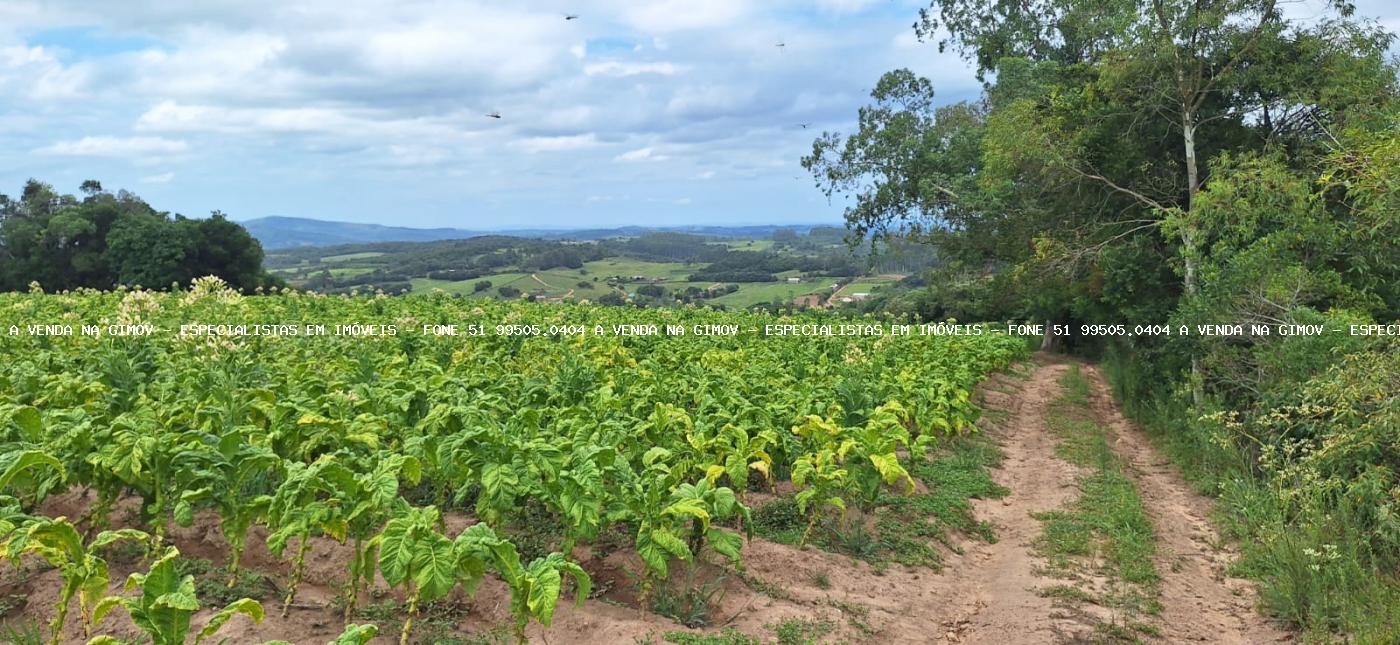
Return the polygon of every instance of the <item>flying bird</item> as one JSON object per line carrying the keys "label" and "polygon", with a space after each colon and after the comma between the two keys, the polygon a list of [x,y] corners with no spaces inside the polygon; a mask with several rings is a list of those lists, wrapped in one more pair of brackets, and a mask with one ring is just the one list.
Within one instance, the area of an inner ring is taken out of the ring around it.
{"label": "flying bird", "polygon": [[484,115],[485,116],[491,118],[497,119],[501,119],[502,115],[497,111],[493,111]]}
{"label": "flying bird", "polygon": [[800,123],[797,125],[803,129],[808,129],[811,124],[812,123]]}
{"label": "flying bird", "polygon": [[579,18],[579,15],[575,14],[569,14],[564,17],[565,21],[570,21],[575,20]]}
{"label": "flying bird", "polygon": [[785,48],[786,46],[785,42],[781,42],[775,43],[775,47],[782,49],[780,48]]}

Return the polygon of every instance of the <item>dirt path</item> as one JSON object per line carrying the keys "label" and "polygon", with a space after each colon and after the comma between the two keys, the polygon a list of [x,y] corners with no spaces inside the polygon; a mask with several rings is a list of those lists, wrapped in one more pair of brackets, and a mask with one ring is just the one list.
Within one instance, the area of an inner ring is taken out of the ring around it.
{"label": "dirt path", "polygon": [[1004,410],[1011,415],[993,433],[1002,444],[1004,460],[993,477],[1011,493],[1001,500],[980,500],[975,503],[976,516],[992,523],[998,540],[995,544],[970,543],[961,562],[949,565],[950,574],[964,590],[945,637],[949,641],[969,643],[1049,643],[1076,627],[1072,620],[1055,617],[1057,613],[1052,600],[1036,594],[1036,588],[1053,582],[1035,574],[1041,564],[1030,543],[1040,534],[1041,523],[1032,517],[1033,513],[1056,510],[1076,496],[1075,482],[1081,470],[1055,456],[1056,440],[1044,421],[1048,407],[1060,394],[1058,380],[1067,367],[1062,364],[1035,366],[1028,380],[996,379],[983,388],[988,408]]}
{"label": "dirt path", "polygon": [[554,287],[541,279],[538,274],[532,273],[530,276],[534,281],[547,288],[553,289]]}
{"label": "dirt path", "polygon": [[[996,544],[968,543],[964,555],[948,567],[951,586],[963,592],[954,598],[955,607],[940,626],[943,642],[1005,644],[1095,641],[1094,623],[1111,618],[1111,610],[1091,605],[1069,609],[1036,591],[1066,581],[1038,574],[1043,563],[1032,544],[1043,528],[1032,514],[1061,508],[1077,496],[1076,479],[1085,471],[1055,456],[1056,439],[1045,421],[1049,406],[1062,392],[1059,380],[1070,364],[1042,359],[1027,379],[995,378],[981,391],[987,408],[1004,411],[1006,418],[992,433],[1002,445],[1005,459],[993,477],[1011,492],[1005,499],[977,501],[977,516],[994,524],[999,540]],[[1253,587],[1246,581],[1224,577],[1232,554],[1213,548],[1220,540],[1206,520],[1211,502],[1194,493],[1164,457],[1119,413],[1100,372],[1094,367],[1083,368],[1093,384],[1092,402],[1096,418],[1111,430],[1113,447],[1129,465],[1158,537],[1157,568],[1162,577],[1160,617],[1146,617],[1161,630],[1163,642],[1266,643],[1289,639],[1288,634],[1269,625],[1256,611]],[[1091,587],[1103,581],[1086,579],[1077,582]]]}
{"label": "dirt path", "polygon": [[1210,500],[1194,492],[1170,462],[1151,445],[1145,435],[1121,414],[1099,369],[1091,366],[1084,369],[1092,385],[1092,402],[1097,418],[1111,429],[1114,450],[1129,464],[1148,514],[1152,519],[1158,543],[1157,568],[1162,577],[1160,626],[1168,642],[1265,643],[1290,639],[1288,634],[1265,622],[1256,610],[1256,595],[1251,582],[1225,575],[1234,554],[1219,547],[1221,540],[1209,523]]}
{"label": "dirt path", "polygon": [[832,293],[830,297],[827,300],[825,306],[829,308],[833,306],[840,294],[848,288],[852,283],[847,283],[842,285]]}

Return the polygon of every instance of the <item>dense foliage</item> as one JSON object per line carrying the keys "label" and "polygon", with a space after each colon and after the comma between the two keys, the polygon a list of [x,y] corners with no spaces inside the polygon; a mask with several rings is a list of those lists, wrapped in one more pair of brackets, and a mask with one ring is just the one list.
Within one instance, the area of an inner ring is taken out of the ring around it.
{"label": "dense foliage", "polygon": [[[47,521],[34,513],[44,496],[77,486],[94,493],[94,506],[84,526],[101,526],[122,496],[140,496],[143,534],[105,534],[160,545],[172,526],[189,524],[199,514],[215,515],[229,545],[229,576],[236,576],[252,525],[268,528],[267,547],[291,565],[283,584],[288,604],[296,597],[310,539],[325,538],[354,546],[346,571],[346,616],[378,574],[406,597],[405,639],[420,605],[461,586],[469,592],[491,571],[512,589],[517,635],[533,619],[548,626],[567,578],[582,599],[590,579],[570,558],[576,546],[591,546],[604,533],[625,535],[640,558],[642,591],[701,558],[737,563],[750,526],[746,493],[791,478],[811,526],[874,498],[880,490],[905,491],[910,480],[906,465],[942,437],[965,431],[978,416],[968,393],[989,371],[1004,367],[1025,351],[1022,340],[998,335],[950,337],[762,337],[758,335],[613,335],[613,324],[737,325],[744,330],[778,322],[836,322],[816,314],[797,319],[692,309],[643,311],[468,300],[446,296],[354,297],[294,293],[244,298],[209,279],[184,292],[127,291],[0,295],[0,382],[0,442],[16,476],[6,478],[1,543],[11,544]],[[186,337],[166,331],[147,337],[2,334],[12,324],[105,322],[174,330],[187,323],[395,324],[395,335]],[[527,552],[512,542],[523,508],[542,515],[561,531],[553,543]],[[495,331],[494,325],[604,325],[607,335],[533,337]],[[486,324],[485,336],[425,338],[421,324]],[[468,513],[478,522],[456,533],[445,528],[444,513]],[[179,587],[160,560],[144,580]],[[146,600],[112,600],[137,616]],[[228,612],[253,610],[236,602]]]}
{"label": "dense foliage", "polygon": [[[937,107],[932,83],[906,70],[891,72],[878,82],[853,134],[824,133],[804,162],[828,192],[854,196],[847,220],[854,234],[934,240],[949,260],[925,287],[879,303],[894,310],[973,319],[1016,317],[1066,324],[1314,324],[1343,331],[1306,337],[1249,335],[1063,339],[1083,352],[1111,352],[1123,397],[1176,444],[1206,482],[1259,492],[1229,500],[1253,549],[1248,565],[1261,580],[1272,611],[1320,635],[1350,634],[1367,643],[1400,639],[1400,582],[1395,575],[1400,547],[1388,537],[1400,484],[1392,437],[1396,346],[1391,340],[1351,335],[1350,325],[1400,320],[1400,223],[1395,204],[1400,180],[1400,92],[1389,34],[1345,2],[1330,2],[1305,17],[1290,18],[1275,0],[1041,1],[934,0],[920,16],[915,30],[974,63],[986,82],[981,100]],[[1348,575],[1318,575],[1310,554],[1331,552]]]}
{"label": "dense foliage", "polygon": [[281,284],[262,271],[263,250],[241,225],[230,221],[217,211],[205,219],[190,219],[159,212],[138,197],[123,190],[114,194],[104,191],[98,182],[89,180],[82,185],[83,198],[59,194],[46,184],[30,179],[17,200],[0,193],[0,291],[26,290],[32,281],[52,290],[87,288],[109,289],[119,285],[167,288],[173,284],[188,284],[192,278],[215,274],[240,291],[250,293],[257,287]]}

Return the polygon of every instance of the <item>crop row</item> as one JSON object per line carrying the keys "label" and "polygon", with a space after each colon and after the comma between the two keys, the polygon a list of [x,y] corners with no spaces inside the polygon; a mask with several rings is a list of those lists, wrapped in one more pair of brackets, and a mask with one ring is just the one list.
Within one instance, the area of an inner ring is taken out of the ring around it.
{"label": "crop row", "polygon": [[[0,553],[15,560],[32,553],[61,569],[65,585],[51,630],[56,643],[74,598],[86,633],[119,606],[157,643],[184,643],[197,605],[191,582],[174,577],[167,537],[173,525],[189,525],[198,513],[217,514],[231,580],[238,575],[251,526],[266,526],[268,549],[287,561],[284,605],[294,602],[311,540],[323,536],[353,547],[343,589],[347,625],[364,593],[379,580],[400,590],[408,608],[401,638],[406,643],[419,607],[461,586],[469,592],[490,572],[510,586],[517,638],[532,619],[548,626],[568,579],[581,603],[590,578],[570,557],[606,529],[624,529],[642,563],[640,597],[679,565],[716,557],[738,566],[750,526],[747,493],[790,479],[809,530],[854,505],[872,503],[883,489],[913,487],[905,465],[946,435],[968,430],[978,415],[969,392],[989,371],[1003,368],[1024,351],[1023,342],[1007,337],[759,338],[739,336],[528,337],[500,336],[441,338],[401,335],[349,338],[244,337],[240,338],[0,336],[0,487]],[[472,319],[543,324],[741,325],[833,322],[816,314],[788,318],[693,309],[651,311],[470,301],[445,296],[333,297],[299,293],[243,298],[211,282],[186,291],[0,295],[0,326],[28,320],[175,327],[187,320],[242,320],[301,325],[324,320],[382,320],[410,328]],[[119,539],[137,542],[155,558],[149,573],[128,581],[142,596],[110,596],[101,547]],[[562,531],[551,552],[526,562],[509,536],[514,515],[527,504],[541,509]],[[36,513],[45,497],[71,488],[91,492],[94,500],[87,515],[72,522]],[[126,496],[140,497],[140,528],[109,530],[110,511]],[[237,611],[262,616],[259,603],[239,601],[210,621],[207,636]],[[475,523],[450,536],[444,514],[466,512]],[[366,638],[374,629],[350,625],[345,639]]]}

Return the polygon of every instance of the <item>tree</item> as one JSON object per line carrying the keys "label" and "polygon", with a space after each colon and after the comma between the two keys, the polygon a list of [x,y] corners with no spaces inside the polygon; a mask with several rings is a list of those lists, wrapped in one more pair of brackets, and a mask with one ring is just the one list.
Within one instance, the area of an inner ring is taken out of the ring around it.
{"label": "tree", "polygon": [[187,284],[193,278],[212,274],[244,292],[277,282],[262,270],[263,253],[260,244],[242,227],[216,210],[208,219],[189,219],[158,212],[138,197],[124,190],[111,195],[95,180],[86,180],[80,187],[85,199],[59,194],[50,186],[31,179],[24,187],[20,201],[0,196],[0,290],[23,290],[33,280],[53,290],[86,287],[108,289],[120,284],[138,284],[151,288],[167,288],[173,283]]}
{"label": "tree", "polygon": [[155,215],[144,215],[124,218],[115,224],[108,241],[109,261],[114,270],[117,283],[121,284],[160,288],[173,284],[185,284],[192,277],[187,258],[194,254],[193,243],[184,230]]}
{"label": "tree", "polygon": [[[1394,74],[1382,60],[1390,36],[1350,19],[1352,7],[1344,2],[1329,3],[1335,16],[1306,25],[1287,22],[1275,0],[1145,0],[1109,3],[1044,0],[988,6],[982,0],[935,0],[915,27],[925,37],[944,27],[950,35],[939,46],[954,45],[977,64],[979,74],[1001,70],[1021,60],[1048,66],[1053,77],[1041,93],[1027,95],[1005,110],[1021,113],[1006,151],[1011,161],[1042,167],[1044,175],[1076,190],[1095,189],[1115,195],[1094,216],[1087,235],[1044,248],[1045,253],[1078,260],[1153,229],[1170,234],[1180,266],[1182,290],[1188,299],[1199,294],[1201,257],[1205,242],[1195,207],[1205,177],[1205,160],[1223,151],[1283,143],[1316,150],[1319,138],[1354,114],[1354,107],[1394,94]],[[1124,154],[1125,133],[1139,138],[1170,133],[1177,141],[1176,153],[1153,152],[1138,160]],[[1199,403],[1201,392],[1199,356],[1193,356],[1194,393]]]}

